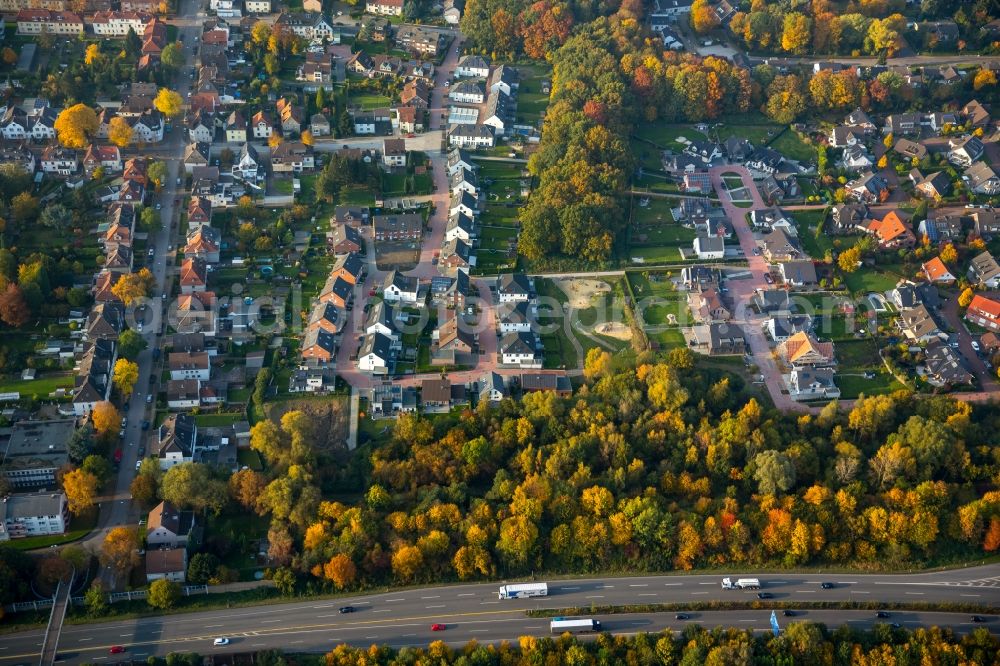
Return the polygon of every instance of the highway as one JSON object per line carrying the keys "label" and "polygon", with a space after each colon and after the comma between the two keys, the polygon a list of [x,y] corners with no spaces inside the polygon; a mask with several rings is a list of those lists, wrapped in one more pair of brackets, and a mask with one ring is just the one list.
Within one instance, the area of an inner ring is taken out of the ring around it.
{"label": "highway", "polygon": [[[424,645],[436,638],[458,646],[474,638],[482,643],[516,639],[522,635],[549,635],[546,619],[526,617],[525,610],[631,604],[696,603],[717,600],[756,601],[756,592],[721,590],[721,575],[687,575],[549,581],[550,596],[525,600],[497,600],[499,582],[399,590],[385,593],[154,617],[95,624],[64,626],[58,652],[63,663],[110,662],[191,650],[204,654],[280,648],[290,651],[327,651],[341,642],[362,646],[374,643],[395,646]],[[857,601],[868,602],[962,602],[1000,609],[1000,564],[940,572],[896,575],[838,573],[829,575],[788,573],[762,575],[734,572],[735,576],[755,576],[777,602]],[[594,615],[612,633],[656,632],[694,622],[709,626],[722,625],[767,630],[770,610],[706,611],[691,611],[689,620],[676,620],[673,613]],[[937,625],[968,631],[975,626],[968,613],[893,611],[887,621],[906,627]],[[40,629],[5,636],[0,647],[0,664],[36,663],[44,631]],[[783,626],[790,621],[803,620],[866,627],[875,622],[874,611],[802,610],[794,618],[779,616]],[[983,626],[1000,631],[1000,618],[988,615]],[[213,647],[213,637],[229,637],[228,646]],[[113,644],[127,647],[123,655],[108,654]],[[351,604],[357,612],[341,615],[338,608]],[[435,622],[447,626],[443,632],[430,631]],[[821,582],[834,582],[834,589],[821,589]]]}

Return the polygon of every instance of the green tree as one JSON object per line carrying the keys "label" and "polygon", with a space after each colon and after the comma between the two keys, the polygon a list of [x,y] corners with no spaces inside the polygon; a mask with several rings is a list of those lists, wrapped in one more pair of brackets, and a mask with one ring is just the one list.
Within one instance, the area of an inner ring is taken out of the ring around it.
{"label": "green tree", "polygon": [[94,450],[94,441],[95,433],[93,425],[88,422],[73,432],[67,443],[67,447],[71,462],[79,464]]}
{"label": "green tree", "polygon": [[154,608],[162,610],[166,610],[174,607],[181,596],[181,589],[179,583],[165,579],[159,579],[152,582],[148,590],[147,599],[148,604]]}
{"label": "green tree", "polygon": [[99,617],[105,615],[109,607],[107,596],[99,580],[94,580],[84,595],[84,603],[89,616],[94,617]]}
{"label": "green tree", "polygon": [[197,553],[192,557],[188,567],[187,580],[194,584],[207,584],[211,578],[213,578],[220,563],[219,559],[213,553]]}
{"label": "green tree", "polygon": [[161,497],[179,508],[188,508],[201,512],[210,511],[218,515],[228,500],[226,482],[212,477],[210,468],[204,464],[191,462],[174,466],[164,474],[161,484]]}
{"label": "green tree", "polygon": [[103,485],[111,476],[113,471],[111,465],[105,457],[91,454],[84,459],[81,469],[86,472],[94,476],[97,480],[99,486]]}
{"label": "green tree", "polygon": [[146,341],[142,336],[132,329],[128,329],[120,334],[118,341],[118,350],[119,356],[127,360],[135,361],[141,351],[145,349],[148,345]]}
{"label": "green tree", "polygon": [[183,46],[177,42],[171,42],[162,49],[160,56],[160,62],[166,67],[172,70],[176,71],[183,67],[186,61],[183,51]]}
{"label": "green tree", "polygon": [[774,450],[767,450],[756,455],[754,459],[754,477],[758,483],[758,489],[761,494],[772,495],[789,490],[795,483],[796,473],[794,465],[787,454]]}

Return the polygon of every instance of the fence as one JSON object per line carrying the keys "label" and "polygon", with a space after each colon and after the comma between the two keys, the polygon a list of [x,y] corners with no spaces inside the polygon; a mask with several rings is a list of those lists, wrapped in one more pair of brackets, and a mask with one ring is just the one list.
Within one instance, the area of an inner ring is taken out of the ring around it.
{"label": "fence", "polygon": [[[53,604],[53,599],[46,599],[37,601],[17,602],[2,607],[5,612],[11,613],[46,610],[51,608]],[[145,599],[148,593],[146,589],[124,592],[110,593],[107,599],[109,603]],[[207,585],[195,585],[182,587],[182,596],[191,596],[197,594],[209,594],[209,589]],[[70,597],[70,604],[76,606],[83,605],[85,601],[84,596]]]}

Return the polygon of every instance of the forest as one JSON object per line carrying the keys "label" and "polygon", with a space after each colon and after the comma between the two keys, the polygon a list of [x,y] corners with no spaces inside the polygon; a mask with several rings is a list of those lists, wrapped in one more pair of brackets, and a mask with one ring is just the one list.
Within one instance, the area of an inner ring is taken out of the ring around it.
{"label": "forest", "polygon": [[[1000,453],[997,411],[942,397],[919,399],[906,392],[857,400],[851,411],[839,412],[835,402],[816,415],[781,414],[749,399],[737,375],[695,366],[689,350],[672,350],[664,360],[588,353],[585,383],[571,399],[542,392],[453,415],[400,417],[389,444],[358,450],[348,460],[335,451],[315,449],[309,419],[297,411],[253,426],[251,444],[267,460],[267,473],[243,469],[227,481],[210,482],[184,465],[148,482],[148,501],[162,496],[183,507],[211,513],[246,510],[271,518],[269,543],[284,589],[304,585],[313,591],[355,589],[374,584],[509,578],[542,572],[663,571],[699,568],[841,566],[878,570],[928,566],[980,557],[1000,548]],[[221,547],[210,539],[206,549]]]}

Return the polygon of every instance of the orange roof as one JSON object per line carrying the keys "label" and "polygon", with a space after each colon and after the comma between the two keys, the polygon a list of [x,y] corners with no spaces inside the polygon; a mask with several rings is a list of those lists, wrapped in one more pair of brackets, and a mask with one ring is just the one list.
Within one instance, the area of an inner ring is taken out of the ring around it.
{"label": "orange roof", "polygon": [[785,343],[785,350],[788,361],[793,363],[801,359],[807,355],[813,353],[827,359],[833,359],[833,348],[832,343],[821,343],[804,331],[800,331],[789,338]]}
{"label": "orange roof", "polygon": [[1000,319],[1000,302],[995,301],[978,294],[974,296],[969,306],[969,310],[975,310],[995,319]]}
{"label": "orange roof", "polygon": [[929,280],[933,282],[945,279],[954,279],[949,270],[939,256],[934,258],[924,263],[922,267],[925,274]]}
{"label": "orange roof", "polygon": [[899,236],[910,232],[909,227],[900,219],[894,210],[884,216],[882,220],[873,219],[869,226],[869,230],[877,234],[883,242],[891,241]]}

